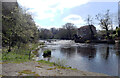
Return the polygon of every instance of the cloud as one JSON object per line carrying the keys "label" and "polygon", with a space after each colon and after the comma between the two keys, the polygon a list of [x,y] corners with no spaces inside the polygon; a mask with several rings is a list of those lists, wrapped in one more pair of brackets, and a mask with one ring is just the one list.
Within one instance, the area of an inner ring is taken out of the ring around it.
{"label": "cloud", "polygon": [[90,2],[119,2],[119,0],[90,0]]}
{"label": "cloud", "polygon": [[57,11],[61,11],[60,12],[62,15],[64,13],[64,9],[66,8],[70,9],[68,8],[73,8],[87,3],[90,1],[88,0],[68,0],[70,1],[66,0],[28,0],[30,1],[24,0],[18,0],[18,4],[19,2],[23,7],[30,8],[29,12],[35,13],[36,17],[35,15],[35,19],[41,19],[39,20],[49,18],[54,18],[55,16],[56,14],[57,16]]}
{"label": "cloud", "polygon": [[51,22],[55,21],[53,20],[55,19],[50,19]]}
{"label": "cloud", "polygon": [[38,29],[42,28],[40,27],[42,26],[38,23],[34,23],[36,24]]}
{"label": "cloud", "polygon": [[50,25],[48,26],[46,25],[42,25],[38,23],[34,23],[36,24],[38,29],[44,28],[48,29],[55,28],[53,27],[58,28],[61,26]]}
{"label": "cloud", "polygon": [[78,26],[85,25],[85,21],[83,20],[81,16],[77,15],[70,15],[66,17],[62,20],[65,22],[69,22],[74,24]]}

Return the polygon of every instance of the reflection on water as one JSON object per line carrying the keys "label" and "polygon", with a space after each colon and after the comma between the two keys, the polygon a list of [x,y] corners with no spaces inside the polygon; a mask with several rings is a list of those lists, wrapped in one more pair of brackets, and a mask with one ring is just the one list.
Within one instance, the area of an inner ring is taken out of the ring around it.
{"label": "reflection on water", "polygon": [[[118,62],[119,54],[116,54],[116,52],[120,53],[120,45],[115,45],[103,44],[82,44],[74,43],[70,41],[58,41],[58,45],[57,42],[54,42],[48,43],[50,44],[46,46],[48,47],[43,48],[39,54],[40,59],[43,59],[49,61],[55,62],[56,58],[63,59],[67,60],[65,65],[68,65],[74,68],[80,69],[81,70],[93,72],[104,73],[109,75],[116,76],[118,75]],[[44,51],[44,49],[50,49],[52,50],[52,54],[51,56],[53,57],[49,58],[51,57],[47,58],[43,58],[42,56],[42,53],[40,53]],[[56,44],[54,45],[53,43],[54,43]],[[117,46],[117,48],[115,47]]]}
{"label": "reflection on water", "polygon": [[109,56],[109,46],[107,44],[106,54],[105,59],[107,60]]}
{"label": "reflection on water", "polygon": [[64,48],[63,46],[61,49],[60,47],[60,52],[68,58],[71,58],[74,54],[76,50],[74,47]]}
{"label": "reflection on water", "polygon": [[81,55],[80,56],[88,58],[89,60],[95,57],[96,55],[96,48],[92,47],[93,46],[86,47],[82,47],[78,46],[77,49],[77,53]]}
{"label": "reflection on water", "polygon": [[119,57],[118,60],[119,58],[118,62],[118,66],[119,70],[118,68],[118,74],[120,78],[120,43],[117,43],[116,46],[117,51],[116,52],[118,56],[119,54]]}

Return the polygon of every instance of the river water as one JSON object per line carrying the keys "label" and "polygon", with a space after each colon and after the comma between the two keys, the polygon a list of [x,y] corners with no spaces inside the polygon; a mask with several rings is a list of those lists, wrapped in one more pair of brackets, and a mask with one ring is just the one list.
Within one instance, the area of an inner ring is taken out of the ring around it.
{"label": "river water", "polygon": [[[92,72],[102,73],[107,74],[113,76],[118,76],[118,60],[119,56],[118,53],[120,50],[116,49],[116,45],[110,44],[94,44],[78,43],[73,42],[75,41],[67,40],[56,40],[58,41],[52,40],[54,41],[48,42],[46,41],[45,47],[39,50],[39,58],[36,60],[41,60],[41,59],[49,61],[58,63],[62,65],[72,66],[70,67],[75,68],[76,68],[80,70]],[[43,55],[43,51],[47,49],[50,49],[52,52],[51,57],[47,58],[45,58],[41,55]]]}

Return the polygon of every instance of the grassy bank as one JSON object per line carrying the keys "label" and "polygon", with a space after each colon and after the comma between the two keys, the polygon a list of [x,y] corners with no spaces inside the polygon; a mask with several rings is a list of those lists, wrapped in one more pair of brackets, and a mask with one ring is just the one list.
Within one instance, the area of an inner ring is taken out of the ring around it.
{"label": "grassy bank", "polygon": [[5,62],[16,62],[14,63],[20,62],[24,62],[31,61],[34,56],[35,55],[31,53],[31,51],[36,49],[40,44],[41,43],[34,44],[36,43],[30,43],[28,44],[24,44],[19,48],[16,46],[12,47],[11,52],[8,52],[8,51],[7,47],[3,47],[2,52],[2,61]]}

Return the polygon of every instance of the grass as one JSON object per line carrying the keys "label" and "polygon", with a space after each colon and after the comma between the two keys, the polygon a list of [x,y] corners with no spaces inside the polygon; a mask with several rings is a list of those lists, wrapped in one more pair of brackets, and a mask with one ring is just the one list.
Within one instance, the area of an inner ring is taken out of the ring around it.
{"label": "grass", "polygon": [[51,66],[56,65],[54,62],[45,61],[43,60],[38,60],[40,61],[36,61],[43,64],[47,64]]}
{"label": "grass", "polygon": [[39,76],[41,75],[37,74],[31,70],[24,70],[20,72],[19,73],[18,71],[19,75],[27,74],[29,75],[33,74],[35,76]]}
{"label": "grass", "polygon": [[18,54],[11,52],[7,54],[6,54],[1,58],[3,58],[3,62],[14,62],[15,63],[20,62],[24,62],[29,61],[29,56],[28,55]]}
{"label": "grass", "polygon": [[52,70],[57,68],[49,68],[46,70]]}
{"label": "grass", "polygon": [[31,70],[24,70],[20,72],[19,73],[18,71],[19,75],[27,74],[29,75],[33,74],[35,76],[39,76],[41,75],[37,74]]}
{"label": "grass", "polygon": [[17,73],[22,74],[35,74],[35,72],[33,72],[30,70],[24,70],[20,72]]}
{"label": "grass", "polygon": [[38,68],[42,68],[44,67],[38,66],[34,66]]}
{"label": "grass", "polygon": [[68,67],[62,66],[57,66],[58,69],[67,69],[74,70],[78,70],[75,68]]}
{"label": "grass", "polygon": [[[29,58],[29,54],[32,50],[36,49],[39,45],[39,43],[37,44],[26,44],[22,45],[18,50],[17,46],[13,47],[12,48],[11,52],[7,52],[8,49],[4,47],[2,53],[2,61],[5,62],[19,63],[22,62],[27,62],[33,60],[31,58],[34,57],[34,54],[30,54],[30,59]],[[28,46],[31,45],[31,48]]]}
{"label": "grass", "polygon": [[50,68],[46,70],[58,69],[56,68],[61,69],[67,69],[76,70],[78,69],[74,68],[62,66],[53,62],[51,62],[43,60],[38,60],[40,61],[36,61],[43,64],[46,64],[52,66],[57,66],[54,68]]}

